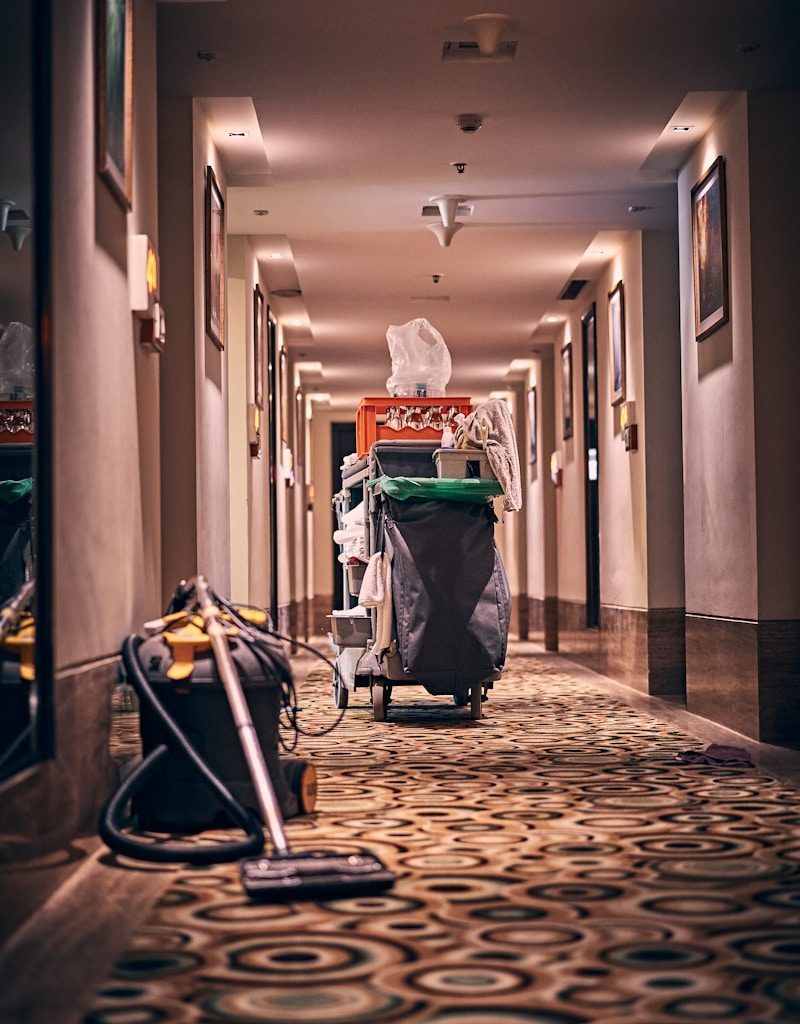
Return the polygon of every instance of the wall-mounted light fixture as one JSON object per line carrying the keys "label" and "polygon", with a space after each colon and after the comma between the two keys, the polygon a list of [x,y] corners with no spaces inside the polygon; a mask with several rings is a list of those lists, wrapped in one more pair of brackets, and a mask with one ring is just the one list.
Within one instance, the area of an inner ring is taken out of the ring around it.
{"label": "wall-mounted light fixture", "polygon": [[637,452],[638,448],[638,429],[635,419],[635,401],[629,401],[622,404],[620,408],[620,425],[622,438],[624,445],[625,451]]}
{"label": "wall-mounted light fixture", "polygon": [[555,487],[562,487],[562,476],[561,455],[560,451],[556,450],[551,454],[550,461],[550,473],[552,482]]}

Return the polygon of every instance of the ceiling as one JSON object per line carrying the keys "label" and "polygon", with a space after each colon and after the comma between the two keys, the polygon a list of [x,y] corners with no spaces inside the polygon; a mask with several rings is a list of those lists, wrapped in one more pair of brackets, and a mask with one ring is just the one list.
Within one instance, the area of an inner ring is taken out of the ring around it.
{"label": "ceiling", "polygon": [[[675,227],[675,170],[730,90],[800,87],[800,2],[794,0],[506,0],[486,8],[476,0],[345,0],[215,0],[199,3],[162,3],[159,12],[159,90],[161,94],[204,97],[229,176],[228,231],[251,236],[270,289],[301,288],[302,298],[271,298],[293,353],[323,364],[323,387],[337,405],[353,404],[364,393],[382,393],[390,368],[386,327],[424,315],[441,331],[452,354],[453,370],[449,393],[481,397],[502,382],[510,362],[551,341],[558,326],[544,320],[582,306],[558,298],[565,284],[580,271],[591,279],[604,261],[596,235],[612,243],[622,230]],[[515,21],[504,38],[518,42],[514,61],[442,61],[443,42],[473,39],[462,19],[485,10],[501,11]],[[448,248],[440,248],[421,209],[431,196],[461,194],[474,209]],[[461,134],[453,119],[463,113],[478,114],[485,124],[473,135]],[[680,122],[695,126],[679,136],[670,127]],[[461,175],[451,165],[460,160],[468,165]]]}

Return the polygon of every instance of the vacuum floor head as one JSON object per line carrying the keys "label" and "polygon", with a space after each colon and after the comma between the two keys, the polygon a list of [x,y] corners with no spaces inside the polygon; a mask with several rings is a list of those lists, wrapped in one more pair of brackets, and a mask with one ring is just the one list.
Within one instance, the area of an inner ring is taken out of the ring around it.
{"label": "vacuum floor head", "polygon": [[248,896],[256,900],[271,902],[310,900],[326,900],[371,895],[385,891],[394,885],[395,877],[377,856],[366,852],[347,854],[321,850],[263,856],[240,861],[240,874],[243,887]]}

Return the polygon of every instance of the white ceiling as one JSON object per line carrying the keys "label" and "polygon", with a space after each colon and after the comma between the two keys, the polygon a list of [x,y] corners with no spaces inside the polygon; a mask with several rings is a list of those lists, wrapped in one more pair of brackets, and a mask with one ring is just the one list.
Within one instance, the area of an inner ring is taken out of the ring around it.
{"label": "white ceiling", "polygon": [[[557,300],[599,231],[675,227],[675,168],[727,91],[740,89],[800,87],[800,2],[794,0],[508,0],[488,8],[462,0],[232,0],[162,6],[159,13],[159,87],[162,94],[205,96],[233,184],[228,193],[229,231],[253,238],[270,288],[302,287],[303,299],[273,299],[292,349],[324,364],[324,388],[341,404],[383,390],[389,366],[385,327],[425,314],[444,335],[454,361],[450,392],[481,396],[501,381],[510,362],[553,337],[542,317],[582,305]],[[443,63],[442,42],[471,38],[461,20],[484,10],[501,10],[517,22],[506,37],[519,41],[515,62]],[[467,196],[475,211],[448,249],[440,248],[421,215],[422,204],[443,192]],[[453,118],[460,113],[479,114],[485,125],[471,137],[458,132]],[[668,127],[689,115],[696,130],[677,137]],[[449,295],[449,302],[412,301],[413,296]],[[242,127],[246,139],[228,139],[227,130]],[[468,164],[462,176],[449,165],[457,160]],[[753,54],[739,52],[741,44],[760,44]],[[197,51],[213,52],[214,60],[198,60]]]}

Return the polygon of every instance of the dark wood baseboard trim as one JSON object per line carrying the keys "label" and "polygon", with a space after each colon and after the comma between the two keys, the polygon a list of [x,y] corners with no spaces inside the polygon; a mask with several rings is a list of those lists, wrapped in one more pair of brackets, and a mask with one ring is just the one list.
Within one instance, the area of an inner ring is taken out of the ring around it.
{"label": "dark wood baseboard trim", "polygon": [[542,642],[546,650],[555,652],[559,650],[558,635],[558,601],[556,597],[548,597],[540,598],[528,597],[527,601],[528,609],[528,618],[529,638]]}
{"label": "dark wood baseboard trim", "polygon": [[763,742],[800,749],[800,620],[754,620],[732,619],[691,614],[686,616],[687,675],[687,705],[689,710]]}
{"label": "dark wood baseboard trim", "polygon": [[605,604],[601,605],[600,628],[586,628],[586,606],[583,602],[558,600],[558,641],[560,651],[582,664],[644,693],[661,696],[668,695],[682,696],[685,692],[685,662],[684,609],[629,609]]}
{"label": "dark wood baseboard trim", "polygon": [[119,676],[119,659],[114,657],[57,672],[55,682],[56,756],[4,782],[0,813],[0,832],[6,840],[2,853],[2,860],[14,860],[38,855],[61,847],[77,835],[87,835],[96,832],[98,816],[115,783],[115,773],[110,754],[111,696]]}
{"label": "dark wood baseboard trim", "polygon": [[332,595],[322,594],[324,595],[314,595],[312,600],[313,604],[313,633],[317,636],[326,636],[329,631],[329,623],[327,617],[331,614],[334,599]]}

